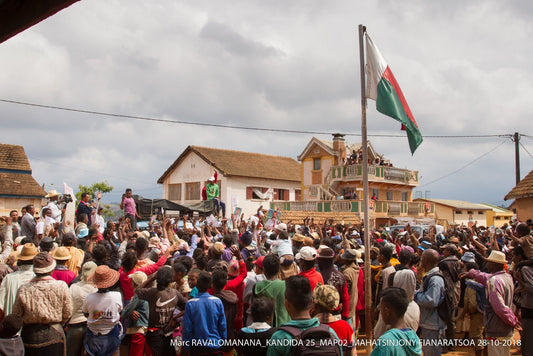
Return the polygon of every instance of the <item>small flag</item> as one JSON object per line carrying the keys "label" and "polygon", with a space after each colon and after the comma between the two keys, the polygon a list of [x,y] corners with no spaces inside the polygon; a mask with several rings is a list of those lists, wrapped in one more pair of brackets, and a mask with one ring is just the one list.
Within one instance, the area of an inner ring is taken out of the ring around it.
{"label": "small flag", "polygon": [[399,121],[402,125],[402,130],[406,130],[410,148],[413,155],[418,146],[422,143],[423,139],[413,115],[397,82],[390,68],[370,37],[366,33],[366,72],[367,78],[366,97],[376,101],[376,107],[378,111]]}

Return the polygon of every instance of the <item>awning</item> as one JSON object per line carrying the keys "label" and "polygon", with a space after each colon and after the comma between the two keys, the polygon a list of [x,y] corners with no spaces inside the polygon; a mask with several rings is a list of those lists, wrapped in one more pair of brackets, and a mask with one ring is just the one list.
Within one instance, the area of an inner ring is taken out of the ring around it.
{"label": "awning", "polygon": [[51,16],[79,0],[40,0],[36,1],[32,0],[0,0],[0,44],[19,33],[36,24]]}

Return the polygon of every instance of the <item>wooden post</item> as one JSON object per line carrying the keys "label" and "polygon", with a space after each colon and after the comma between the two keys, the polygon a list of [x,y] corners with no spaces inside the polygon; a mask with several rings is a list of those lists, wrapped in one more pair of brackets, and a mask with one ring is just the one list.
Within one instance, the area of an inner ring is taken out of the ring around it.
{"label": "wooden post", "polygon": [[[359,38],[360,60],[361,90],[361,107],[362,111],[361,122],[362,147],[363,159],[362,165],[363,181],[364,222],[364,249],[365,253],[364,268],[364,281],[365,303],[365,331],[368,341],[372,340],[373,335],[372,320],[372,299],[371,276],[369,222],[369,199],[368,172],[368,148],[367,135],[366,112],[366,107],[367,103],[366,98],[365,62],[364,45],[364,34],[366,30],[365,26],[359,24]],[[372,350],[371,342],[367,342],[367,356]]]}

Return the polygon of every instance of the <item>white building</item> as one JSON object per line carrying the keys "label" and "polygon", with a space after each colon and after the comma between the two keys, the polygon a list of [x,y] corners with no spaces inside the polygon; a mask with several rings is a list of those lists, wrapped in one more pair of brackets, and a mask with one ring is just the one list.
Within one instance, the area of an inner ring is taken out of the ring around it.
{"label": "white building", "polygon": [[194,146],[188,146],[176,160],[163,174],[158,180],[158,184],[163,184],[163,198],[179,204],[188,204],[200,202],[202,189],[205,185],[208,178],[212,176],[217,172],[221,198],[226,205],[226,217],[229,218],[235,207],[241,208],[246,217],[255,213],[261,205],[267,210],[270,206],[270,202],[301,200],[301,165],[293,158],[254,153]]}

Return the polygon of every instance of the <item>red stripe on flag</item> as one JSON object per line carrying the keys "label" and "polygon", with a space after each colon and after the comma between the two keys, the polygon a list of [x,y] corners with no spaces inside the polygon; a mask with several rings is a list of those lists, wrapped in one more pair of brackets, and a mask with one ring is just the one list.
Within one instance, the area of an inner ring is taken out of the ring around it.
{"label": "red stripe on flag", "polygon": [[[394,76],[388,65],[382,77],[390,83],[396,92],[401,102],[405,112],[409,118],[415,125],[417,128],[418,126],[414,117],[399,85]],[[403,126],[402,124],[402,129],[404,129]]]}

